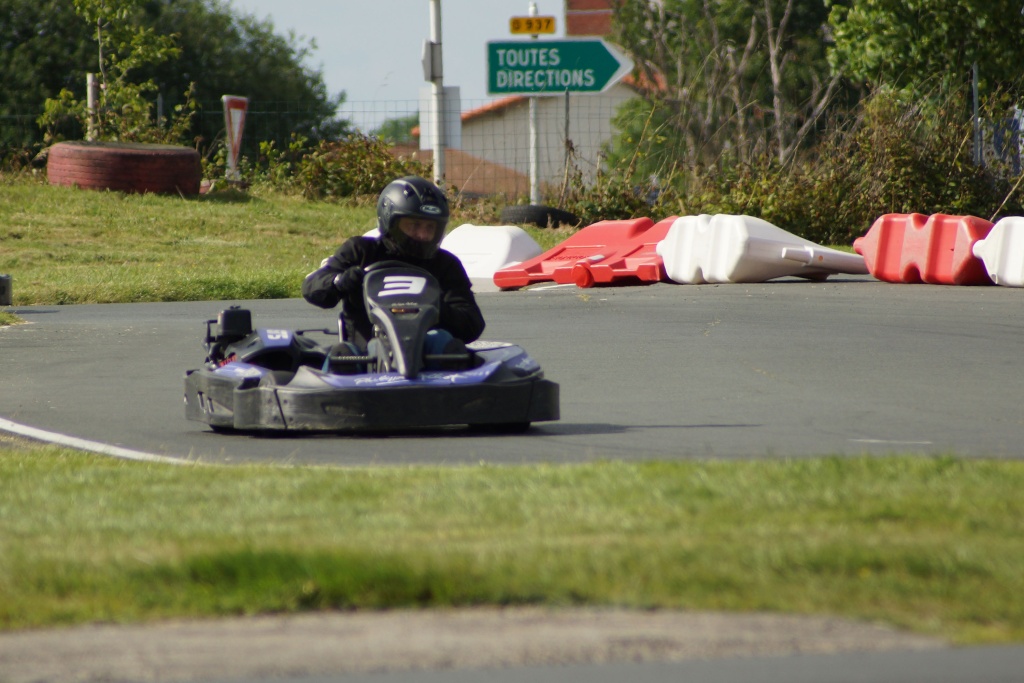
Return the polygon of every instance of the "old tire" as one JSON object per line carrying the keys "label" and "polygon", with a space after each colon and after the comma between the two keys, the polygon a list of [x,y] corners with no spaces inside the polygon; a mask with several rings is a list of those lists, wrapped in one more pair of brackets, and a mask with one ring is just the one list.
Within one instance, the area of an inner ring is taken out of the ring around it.
{"label": "old tire", "polygon": [[186,147],[167,145],[132,143],[74,141],[57,143],[49,149],[47,160],[47,178],[51,185],[75,186],[86,189],[106,189],[132,193],[151,193],[193,195],[199,194],[202,172],[199,151]]}
{"label": "old tire", "polygon": [[512,205],[504,208],[500,215],[500,222],[510,224],[529,224],[544,228],[564,225],[577,226],[580,221],[574,214],[557,208],[540,205]]}

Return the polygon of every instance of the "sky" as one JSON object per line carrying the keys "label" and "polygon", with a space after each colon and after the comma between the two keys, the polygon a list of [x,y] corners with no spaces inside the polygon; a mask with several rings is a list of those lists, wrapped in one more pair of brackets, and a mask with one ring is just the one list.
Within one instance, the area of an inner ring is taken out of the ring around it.
{"label": "sky", "polygon": [[[329,93],[346,92],[346,104],[340,112],[366,131],[381,121],[417,111],[420,89],[430,85],[424,80],[421,62],[423,41],[430,38],[431,0],[229,0],[236,11],[272,21],[276,33],[285,35],[292,29],[299,36],[315,39],[317,48],[308,60],[308,65],[321,70]],[[441,32],[445,86],[459,86],[463,112],[496,99],[487,95],[486,45],[489,41],[527,39],[510,33],[509,23],[512,16],[527,16],[530,0],[441,0]],[[564,38],[564,0],[535,0],[539,16],[556,16],[556,33],[545,38]]]}

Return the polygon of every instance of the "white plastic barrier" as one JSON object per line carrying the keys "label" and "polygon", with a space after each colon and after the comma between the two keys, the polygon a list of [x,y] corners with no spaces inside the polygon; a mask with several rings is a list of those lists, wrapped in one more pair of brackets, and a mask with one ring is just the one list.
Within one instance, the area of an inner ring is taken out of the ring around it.
{"label": "white plastic barrier", "polygon": [[821,279],[835,273],[864,274],[868,272],[863,256],[823,247],[779,228],[759,218],[743,215],[704,215],[684,216],[676,220],[656,249],[663,260],[667,277],[676,282],[693,284],[718,283],[761,282],[779,277],[794,276]]}
{"label": "white plastic barrier", "polygon": [[[464,224],[449,232],[442,241],[440,246],[458,257],[463,264],[475,288],[479,290],[498,290],[493,281],[494,273],[498,270],[534,258],[542,253],[542,249],[530,235],[517,226],[480,226],[469,224]],[[380,233],[376,227],[363,234],[367,237],[379,237]]]}
{"label": "white plastic barrier", "polygon": [[1013,287],[1024,287],[1024,217],[1005,217],[996,222],[986,237],[974,243],[972,249],[974,256],[982,261],[991,280],[997,285]]}
{"label": "white plastic barrier", "polygon": [[474,285],[480,288],[494,288],[493,279],[495,272],[503,268],[534,258],[542,253],[542,249],[529,234],[517,226],[480,226],[464,223],[447,234],[441,243],[441,247],[457,256],[463,264]]}

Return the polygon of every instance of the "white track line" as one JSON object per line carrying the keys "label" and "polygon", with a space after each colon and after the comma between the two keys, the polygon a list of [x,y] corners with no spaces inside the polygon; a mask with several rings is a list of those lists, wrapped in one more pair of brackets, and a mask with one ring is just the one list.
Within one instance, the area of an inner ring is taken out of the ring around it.
{"label": "white track line", "polygon": [[10,432],[31,439],[70,448],[102,454],[118,458],[138,461],[178,465],[195,464],[186,460],[142,452],[47,431],[13,422],[0,417],[0,430]]}
{"label": "white track line", "polygon": [[918,445],[922,446],[933,445],[932,441],[899,440],[888,440],[863,438],[861,439],[850,439],[848,440],[854,443],[861,443],[883,445]]}

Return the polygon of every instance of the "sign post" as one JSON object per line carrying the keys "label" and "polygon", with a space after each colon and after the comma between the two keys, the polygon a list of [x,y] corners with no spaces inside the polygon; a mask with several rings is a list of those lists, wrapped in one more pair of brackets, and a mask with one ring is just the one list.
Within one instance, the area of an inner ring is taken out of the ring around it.
{"label": "sign post", "polygon": [[436,124],[432,131],[433,165],[433,182],[440,187],[445,179],[445,146],[448,142],[445,138],[448,114],[444,110],[445,103],[443,77],[441,8],[439,0],[430,0],[430,23],[431,37],[424,45],[423,63],[425,80],[430,81]]}
{"label": "sign post", "polygon": [[[601,39],[537,40],[535,35],[531,41],[496,41],[487,43],[488,83],[488,95],[529,95],[530,165],[530,204],[539,204],[538,161],[539,155],[537,96],[566,94],[566,126],[568,138],[568,99],[570,93],[601,93],[633,70],[633,61]],[[511,30],[532,30],[539,33],[547,27],[543,17],[536,17],[536,5],[531,3],[531,17],[512,18]]]}
{"label": "sign post", "polygon": [[[532,95],[529,99],[529,152],[530,203],[534,205],[540,204],[541,198],[539,180],[539,160],[540,156],[539,119],[538,100]],[[527,25],[532,27],[537,26],[543,29],[542,22],[537,22],[531,17],[537,17],[538,13],[536,2],[531,1],[528,10]],[[510,23],[510,28],[514,34],[518,26],[523,25],[513,18]],[[533,34],[531,39],[536,40],[539,35]]]}

